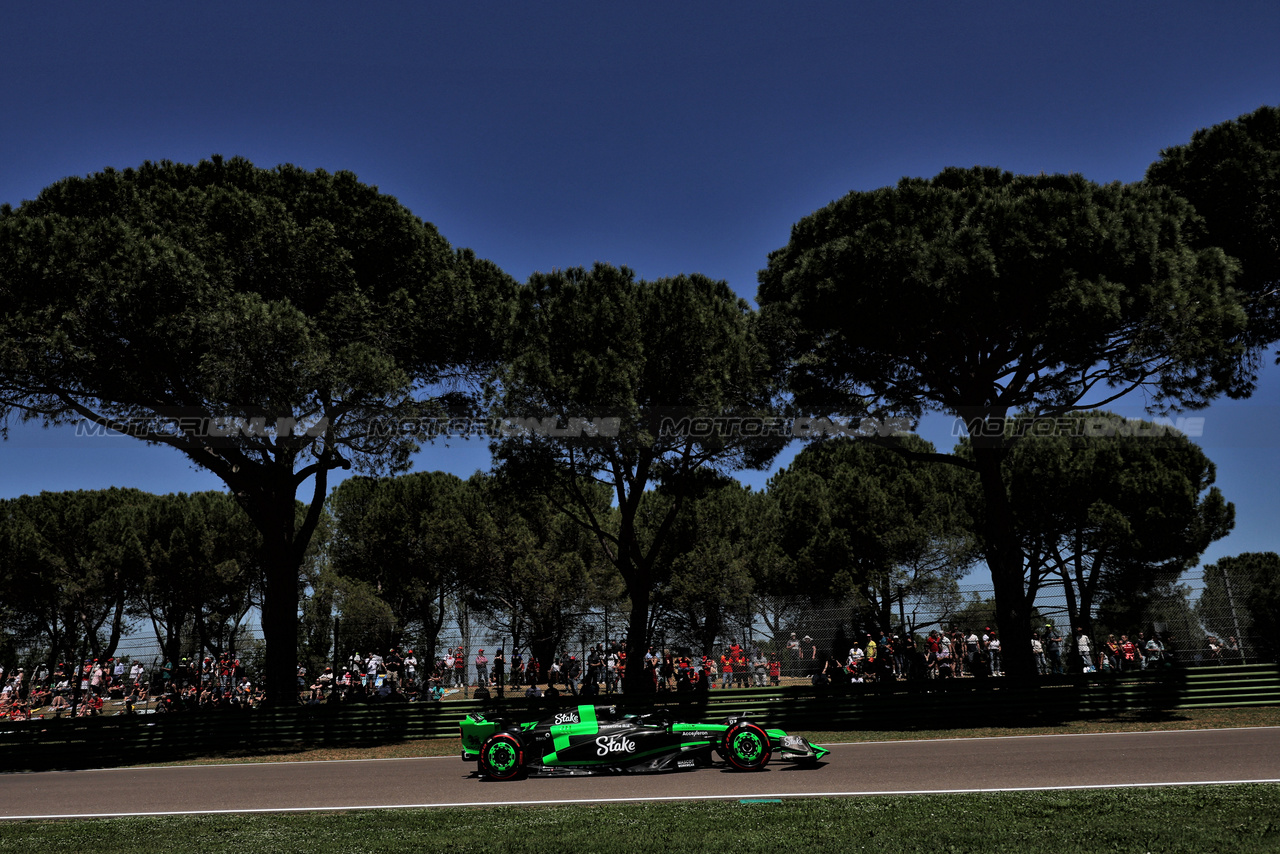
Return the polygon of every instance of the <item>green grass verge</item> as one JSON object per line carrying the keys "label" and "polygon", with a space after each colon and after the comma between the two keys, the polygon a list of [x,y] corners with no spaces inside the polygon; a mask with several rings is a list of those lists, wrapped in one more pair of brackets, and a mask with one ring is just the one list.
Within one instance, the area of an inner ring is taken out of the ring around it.
{"label": "green grass verge", "polygon": [[1243,854],[1280,851],[1280,785],[1240,785],[1212,787],[797,800],[768,803],[730,801],[578,807],[436,809],[293,815],[266,815],[0,823],[0,852],[121,852],[158,847],[186,852],[347,854],[393,851],[506,852],[647,852],[732,850],[735,854],[821,851],[926,852],[1032,852],[1152,852],[1161,854],[1223,852]]}

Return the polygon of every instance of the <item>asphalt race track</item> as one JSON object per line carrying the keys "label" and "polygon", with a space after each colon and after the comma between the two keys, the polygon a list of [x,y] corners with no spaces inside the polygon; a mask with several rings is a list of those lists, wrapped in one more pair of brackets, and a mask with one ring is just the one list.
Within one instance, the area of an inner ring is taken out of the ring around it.
{"label": "asphalt race track", "polygon": [[652,775],[530,779],[499,784],[476,777],[474,764],[451,758],[251,764],[0,774],[0,819],[156,814],[288,811],[728,798],[767,798],[1006,790],[1181,785],[1199,783],[1280,782],[1280,727],[1223,730],[943,740],[834,745],[824,764],[808,768],[775,762],[757,774],[708,769]]}

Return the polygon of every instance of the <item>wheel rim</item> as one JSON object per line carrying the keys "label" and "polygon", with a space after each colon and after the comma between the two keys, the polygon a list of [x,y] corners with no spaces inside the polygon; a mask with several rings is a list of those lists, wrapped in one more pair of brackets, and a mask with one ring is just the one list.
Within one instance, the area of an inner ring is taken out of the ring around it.
{"label": "wheel rim", "polygon": [[499,773],[506,773],[514,767],[517,759],[516,752],[510,744],[504,741],[494,744],[489,751],[489,763],[493,770]]}
{"label": "wheel rim", "polygon": [[482,750],[481,763],[484,773],[495,779],[510,779],[520,772],[522,761],[522,751],[518,742],[511,735],[500,735],[494,737]]}
{"label": "wheel rim", "polygon": [[744,731],[735,735],[731,748],[735,758],[745,763],[752,763],[758,760],[763,752],[763,746],[760,739],[756,733],[749,731]]}

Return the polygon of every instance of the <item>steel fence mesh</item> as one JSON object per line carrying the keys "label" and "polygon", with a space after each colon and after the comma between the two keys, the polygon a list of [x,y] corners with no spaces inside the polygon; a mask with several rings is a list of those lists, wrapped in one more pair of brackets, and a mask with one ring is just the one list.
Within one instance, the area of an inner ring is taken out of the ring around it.
{"label": "steel fence mesh", "polygon": [[[766,654],[777,652],[794,676],[811,665],[805,663],[831,655],[843,660],[849,649],[863,640],[868,631],[922,637],[932,630],[979,632],[996,626],[993,589],[972,587],[924,595],[895,595],[873,607],[857,600],[816,602],[801,598],[755,596],[752,612],[726,616],[716,631],[682,622],[679,615],[658,609],[651,621],[651,642],[655,649],[716,656],[736,640],[746,649],[758,648]],[[1104,598],[1090,611],[1095,651],[1111,635],[1156,634],[1170,644],[1183,664],[1198,665],[1252,663],[1263,657],[1236,581],[1195,570],[1163,585],[1157,585],[1121,604]],[[403,633],[402,648],[416,650],[422,671],[430,671],[423,652],[433,648],[441,658],[445,649],[464,648],[468,682],[475,681],[474,656],[481,647],[491,656],[501,646],[510,658],[517,649],[512,637],[486,620],[458,608],[433,640]],[[567,629],[557,643],[557,653],[585,658],[592,647],[624,643],[627,625],[625,612],[620,608],[585,610],[566,619]],[[1061,582],[1044,585],[1038,592],[1033,618],[1035,629],[1053,628],[1069,638],[1071,616],[1067,593]],[[164,655],[149,625],[141,625],[121,640],[114,654],[158,668]],[[261,627],[253,620],[243,627],[237,645],[241,655],[251,661],[262,653]],[[307,666],[319,669],[354,652],[340,641],[336,650],[330,645],[316,652]],[[184,654],[195,659],[204,655],[191,641],[184,646]],[[522,642],[522,653],[529,655],[529,643]]]}

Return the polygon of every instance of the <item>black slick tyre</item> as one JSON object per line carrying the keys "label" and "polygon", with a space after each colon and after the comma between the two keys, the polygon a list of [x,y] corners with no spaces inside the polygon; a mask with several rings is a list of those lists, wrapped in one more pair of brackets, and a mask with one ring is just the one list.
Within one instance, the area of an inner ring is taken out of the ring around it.
{"label": "black slick tyre", "polygon": [[762,769],[768,762],[771,756],[771,748],[768,735],[760,726],[747,721],[740,721],[733,724],[725,733],[720,751],[726,762],[733,768],[744,771],[753,771]]}
{"label": "black slick tyre", "polygon": [[505,781],[515,779],[523,772],[525,764],[525,752],[521,739],[513,733],[501,732],[493,735],[485,741],[481,748],[478,762],[481,773],[490,779],[498,781]]}

